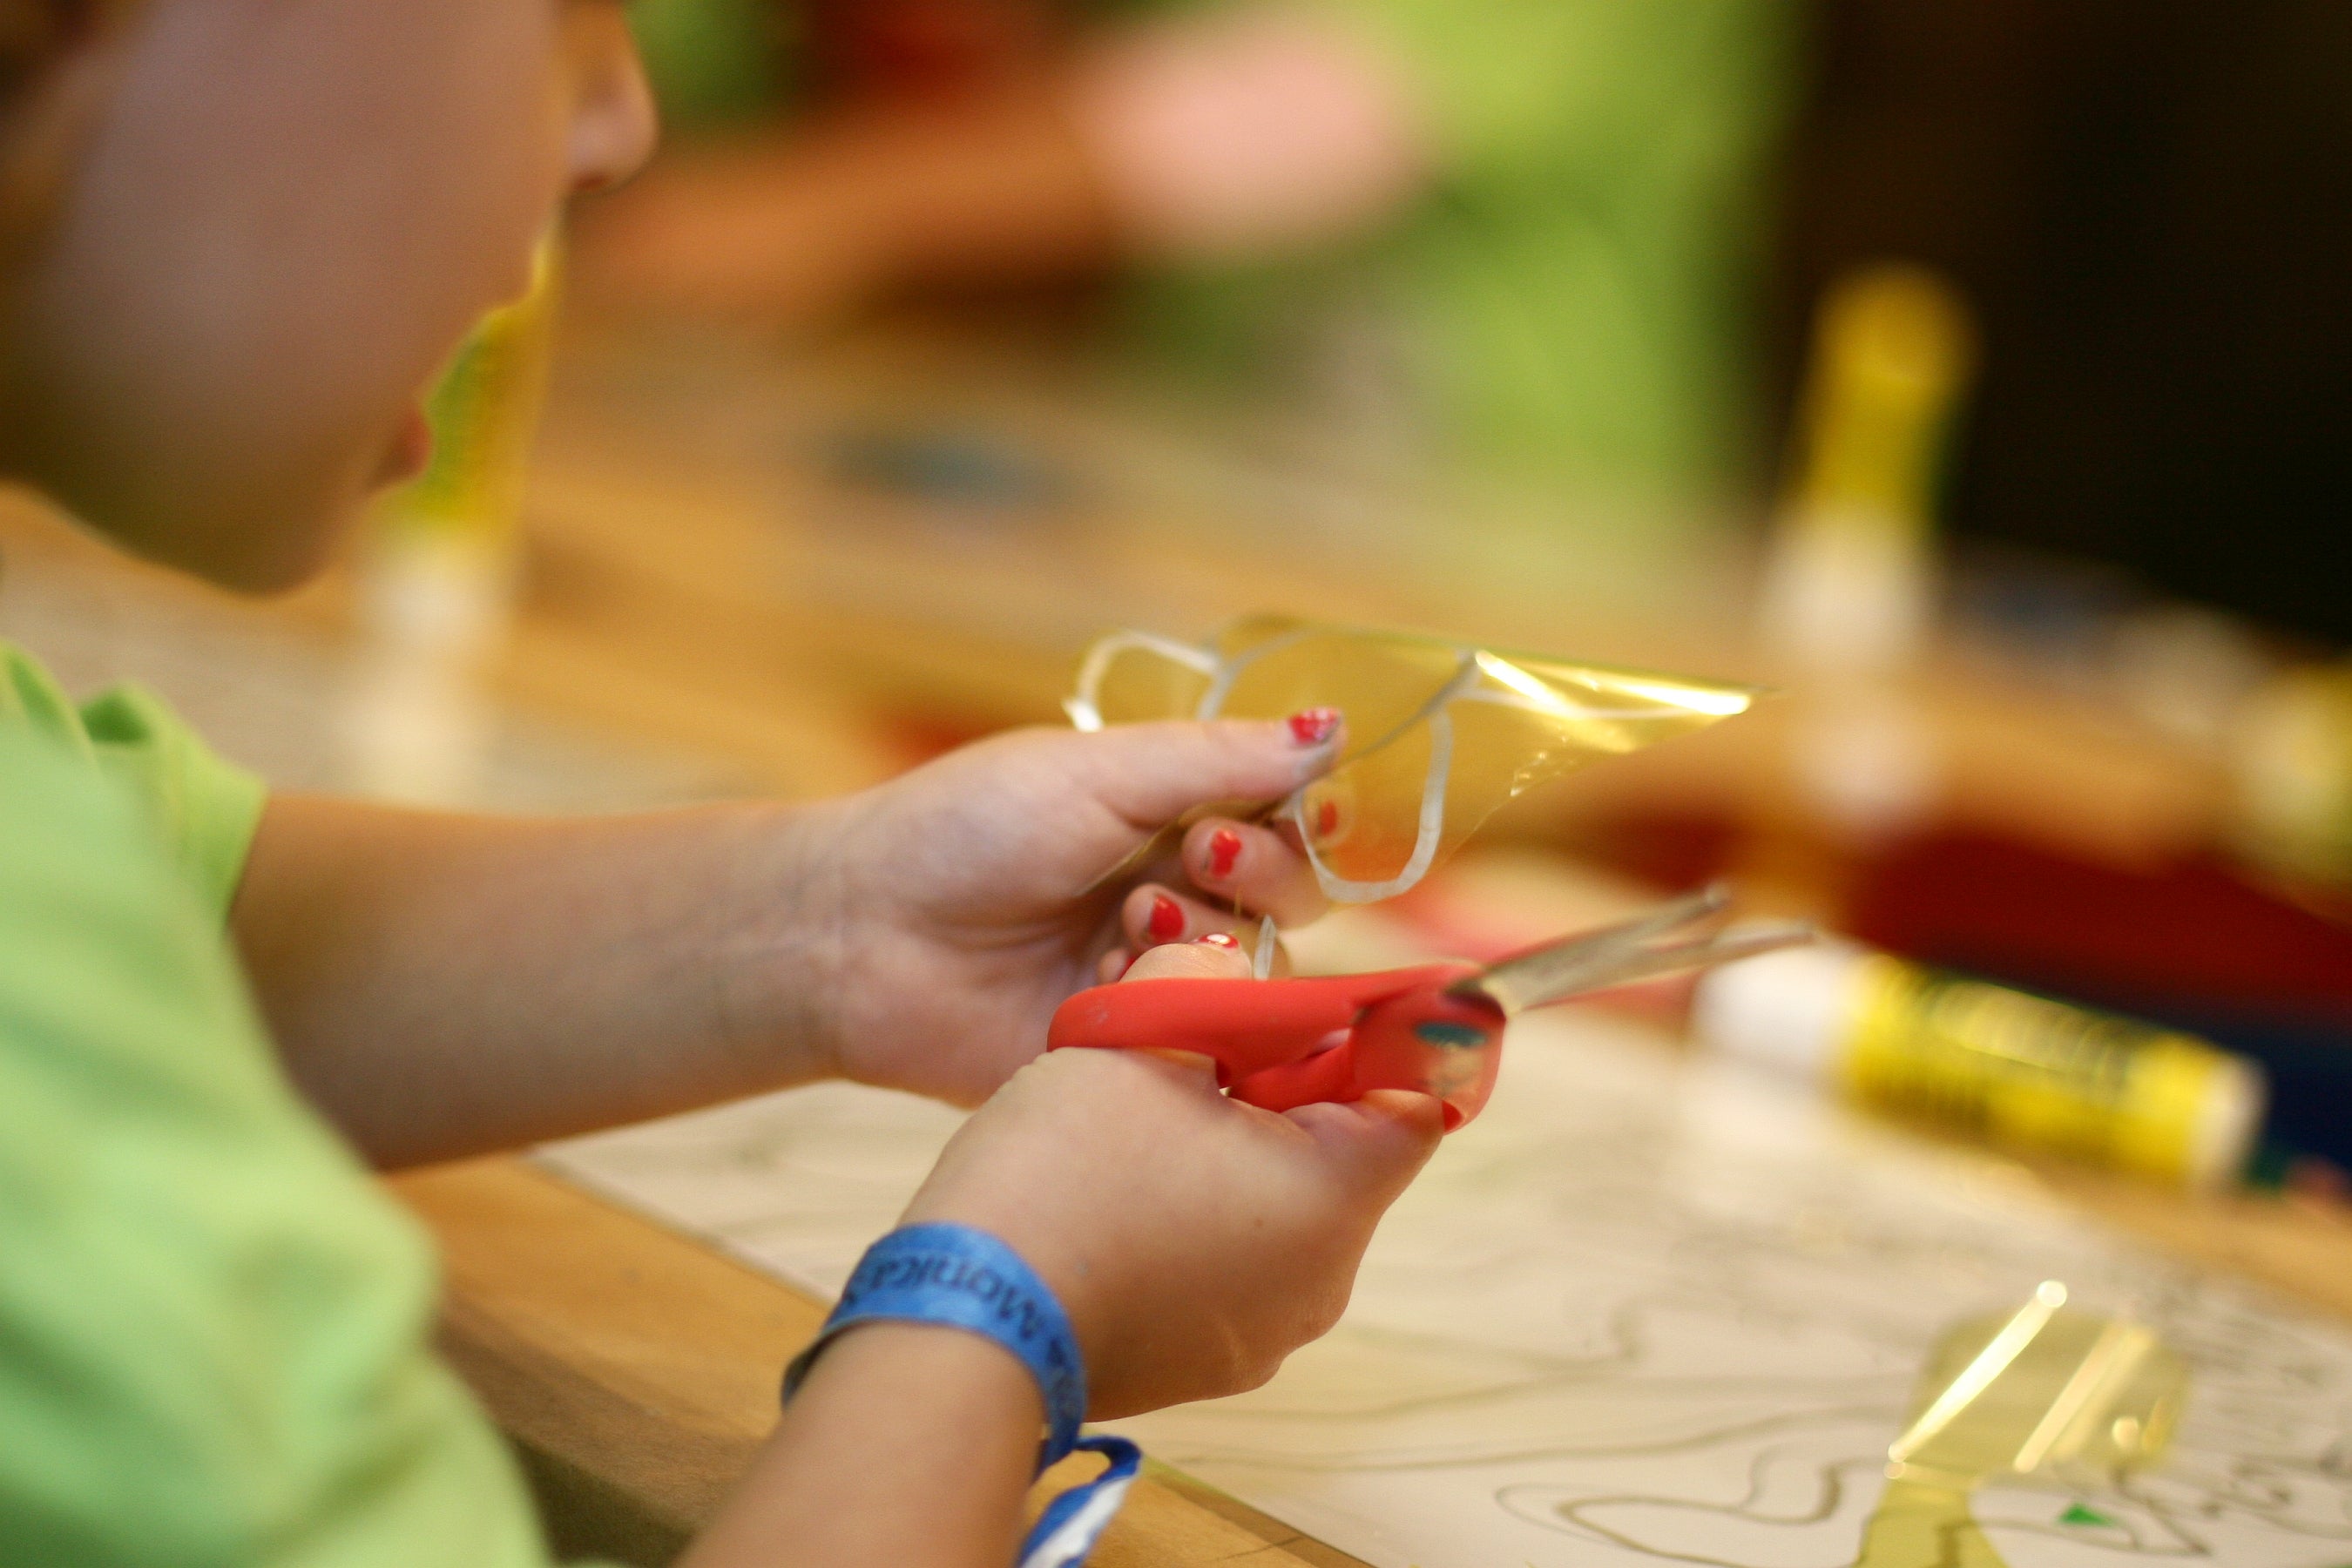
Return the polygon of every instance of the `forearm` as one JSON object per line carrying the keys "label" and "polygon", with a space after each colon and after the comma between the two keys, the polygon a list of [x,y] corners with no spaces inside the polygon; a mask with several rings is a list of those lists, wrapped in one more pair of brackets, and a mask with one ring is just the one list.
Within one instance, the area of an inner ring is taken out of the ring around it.
{"label": "forearm", "polygon": [[1107,31],[1071,56],[943,100],[852,104],[795,129],[671,161],[616,196],[585,209],[575,225],[580,281],[592,295],[799,321],[821,321],[904,289],[998,285],[1080,275],[1136,257],[1270,257],[1358,233],[1391,216],[1425,186],[1436,157],[1412,58],[1367,18],[1265,3]]}
{"label": "forearm", "polygon": [[826,877],[804,814],[764,804],[615,817],[533,821],[406,811],[317,797],[278,795],[265,813],[233,912],[232,927],[263,1009],[296,1081],[378,1163],[398,1165],[473,1153],[633,1120],[820,1076],[828,1059],[819,1027],[837,932]]}
{"label": "forearm", "polygon": [[1107,263],[1115,253],[1115,236],[1086,150],[1076,140],[1058,91],[1046,82],[1014,87],[928,111],[872,114],[818,130],[806,142],[811,168],[821,168],[842,187],[862,191],[866,230],[880,287],[999,284],[1079,271]]}
{"label": "forearm", "polygon": [[853,110],[794,131],[683,157],[582,215],[577,232],[581,281],[589,293],[632,302],[653,299],[722,313],[741,310],[791,321],[823,320],[910,288],[970,286],[1077,273],[1110,259],[1115,237],[1092,172],[1055,93],[1040,84],[1017,86],[927,109]]}
{"label": "forearm", "polygon": [[1038,1450],[1043,1410],[1030,1373],[1002,1348],[963,1331],[922,1324],[877,1323],[845,1333],[817,1360],[768,1444],[710,1527],[679,1561],[677,1568],[765,1568],[784,1561],[802,1568],[998,1568],[1013,1561],[1021,1526],[1021,1507]]}

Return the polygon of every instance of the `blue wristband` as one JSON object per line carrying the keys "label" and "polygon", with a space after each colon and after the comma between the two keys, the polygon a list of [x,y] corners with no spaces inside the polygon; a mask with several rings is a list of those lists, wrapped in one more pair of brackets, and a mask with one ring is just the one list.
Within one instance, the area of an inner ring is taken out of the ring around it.
{"label": "blue wristband", "polygon": [[1048,1424],[1037,1467],[1040,1472],[1077,1448],[1101,1453],[1109,1466],[1097,1479],[1057,1497],[1034,1526],[1019,1559],[1022,1568],[1060,1568],[1081,1562],[1139,1471],[1140,1451],[1124,1438],[1079,1436],[1087,1404],[1085,1370],[1067,1317],[1049,1289],[1011,1247],[985,1232],[951,1223],[907,1226],[880,1238],[863,1257],[818,1335],[785,1369],[782,1396],[788,1403],[818,1354],[841,1331],[877,1320],[921,1322],[960,1328],[994,1341],[1019,1359],[1037,1381]]}
{"label": "blue wristband", "polygon": [[1087,1403],[1084,1368],[1067,1317],[1052,1293],[1012,1248],[989,1234],[957,1224],[929,1224],[899,1229],[876,1242],[862,1258],[815,1341],[787,1367],[782,1395],[788,1402],[814,1361],[833,1337],[853,1325],[877,1321],[918,1321],[956,1327],[996,1341],[1024,1363],[1036,1381],[1045,1406],[1048,1428],[1038,1467],[1041,1470],[1073,1451]]}

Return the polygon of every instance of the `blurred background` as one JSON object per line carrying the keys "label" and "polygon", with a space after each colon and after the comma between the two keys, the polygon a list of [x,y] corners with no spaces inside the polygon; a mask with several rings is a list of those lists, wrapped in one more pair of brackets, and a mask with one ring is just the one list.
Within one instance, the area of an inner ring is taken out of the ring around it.
{"label": "blurred background", "polygon": [[1758,906],[1803,912],[1882,948],[2201,1029],[2284,1063],[2352,1039],[2352,617],[2343,562],[2352,446],[2352,11],[2320,0],[2210,5],[2104,0],[637,0],[668,142],[646,177],[580,206],[530,298],[484,325],[436,395],[435,468],[383,509],[341,569],[285,604],[238,605],[113,560],[17,500],[0,527],[0,626],[79,684],[134,674],[278,782],[505,808],[580,808],[854,788],[1003,725],[1055,721],[1080,651],[1121,626],[1194,639],[1265,609],[1771,684],[1781,695],[1748,719],[1531,794],[1397,915],[1460,947],[1539,935],[1613,900],[1731,872]]}

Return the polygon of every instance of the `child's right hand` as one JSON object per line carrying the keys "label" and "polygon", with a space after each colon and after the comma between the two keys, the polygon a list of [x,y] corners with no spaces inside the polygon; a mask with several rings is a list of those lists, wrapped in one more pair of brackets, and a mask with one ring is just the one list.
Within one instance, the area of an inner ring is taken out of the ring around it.
{"label": "child's right hand", "polygon": [[[958,1131],[905,1215],[905,1223],[960,1222],[993,1233],[1021,1254],[1055,1291],[1071,1318],[1088,1367],[1091,1416],[1104,1418],[1252,1389],[1267,1380],[1289,1352],[1330,1329],[1346,1304],[1359,1262],[1379,1218],[1434,1150],[1442,1127],[1437,1101],[1414,1092],[1381,1091],[1353,1104],[1315,1104],[1279,1115],[1225,1099],[1203,1058],[1076,1048],[1047,1054],[1021,1069]],[[1154,949],[1138,959],[1126,979],[1246,974],[1239,952],[1193,942]]]}

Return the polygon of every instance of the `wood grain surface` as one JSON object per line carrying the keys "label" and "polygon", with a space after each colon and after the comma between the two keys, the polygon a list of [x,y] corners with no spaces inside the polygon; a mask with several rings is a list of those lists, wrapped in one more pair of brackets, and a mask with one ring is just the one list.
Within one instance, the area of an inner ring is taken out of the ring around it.
{"label": "wood grain surface", "polygon": [[[773,1423],[781,1368],[818,1330],[824,1309],[791,1289],[695,1243],[576,1190],[515,1158],[457,1163],[394,1178],[390,1185],[438,1236],[446,1276],[443,1349],[521,1455],[560,1552],[646,1566],[666,1563],[714,1510]],[[1359,1562],[1219,1494],[1156,1467],[1137,1486],[1090,1561],[1097,1568],[1192,1568],[1248,1556],[1255,1568],[1345,1568]],[[1080,1455],[1041,1479],[1033,1505],[1085,1474],[1099,1461]]]}
{"label": "wood grain surface", "polygon": [[[458,1163],[394,1178],[391,1184],[438,1236],[447,1273],[443,1348],[521,1454],[561,1552],[647,1566],[667,1563],[715,1509],[773,1422],[780,1369],[819,1327],[824,1310],[812,1300],[699,1244],[583,1193],[515,1158]],[[2246,1275],[2322,1309],[2352,1317],[2352,1223],[2341,1206],[2244,1194],[2189,1201],[2128,1183],[2053,1168],[2036,1177],[2063,1197],[2154,1245],[2215,1268]],[[1166,1468],[1151,1468],[1091,1559],[1097,1568],[1193,1568],[1247,1556],[1256,1568],[1346,1568],[1359,1561]],[[1082,1476],[1097,1460],[1077,1456],[1042,1479],[1033,1505]]]}

